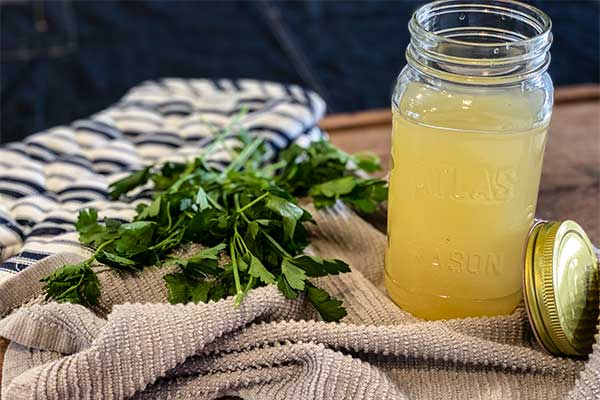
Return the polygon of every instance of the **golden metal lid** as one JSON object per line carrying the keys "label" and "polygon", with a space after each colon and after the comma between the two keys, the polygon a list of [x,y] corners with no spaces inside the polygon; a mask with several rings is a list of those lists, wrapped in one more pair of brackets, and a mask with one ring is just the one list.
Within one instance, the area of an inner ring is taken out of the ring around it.
{"label": "golden metal lid", "polygon": [[554,222],[538,221],[530,232],[526,246],[523,285],[525,304],[534,335],[543,348],[554,355],[584,356],[591,351],[599,319],[599,296],[600,274],[597,255],[591,242],[581,227],[573,221]]}

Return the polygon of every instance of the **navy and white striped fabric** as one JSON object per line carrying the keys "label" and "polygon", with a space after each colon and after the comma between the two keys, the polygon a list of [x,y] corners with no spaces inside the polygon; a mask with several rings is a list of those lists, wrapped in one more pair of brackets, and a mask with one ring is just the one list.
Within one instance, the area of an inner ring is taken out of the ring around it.
{"label": "navy and white striped fabric", "polygon": [[[0,148],[0,282],[48,255],[60,252],[72,252],[87,256],[91,250],[80,245],[74,226],[79,210],[90,207],[98,208],[100,216],[129,220],[133,217],[135,206],[151,198],[151,187],[143,188],[134,193],[132,203],[107,201],[108,184],[143,166],[171,160],[182,161],[198,155],[220,130],[233,124],[246,129],[252,136],[264,138],[272,155],[294,142],[307,142],[324,136],[317,124],[325,111],[325,104],[319,96],[298,86],[249,80],[164,79],[145,83],[132,89],[119,103],[86,119],[31,135],[22,142],[10,143]],[[227,163],[227,152],[217,151],[209,156],[214,162]],[[248,111],[242,118],[238,117],[241,110]]]}

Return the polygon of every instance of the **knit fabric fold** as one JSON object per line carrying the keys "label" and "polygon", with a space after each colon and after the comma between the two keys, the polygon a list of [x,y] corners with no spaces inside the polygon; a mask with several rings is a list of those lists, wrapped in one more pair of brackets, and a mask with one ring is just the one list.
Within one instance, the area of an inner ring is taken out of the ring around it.
{"label": "knit fabric fold", "polygon": [[[303,300],[287,300],[272,286],[254,290],[240,307],[234,308],[232,298],[208,304],[167,305],[162,275],[170,271],[152,267],[138,277],[122,277],[110,271],[99,274],[104,290],[101,305],[93,311],[78,305],[49,303],[35,286],[6,302],[0,300],[0,312],[7,315],[0,323],[0,335],[11,340],[6,356],[2,386],[2,399],[211,399],[223,396],[238,396],[244,399],[522,399],[594,399],[600,396],[597,375],[600,366],[597,349],[587,362],[555,357],[542,352],[533,340],[522,308],[509,316],[442,321],[421,321],[399,309],[378,289],[383,278],[382,249],[385,245],[385,236],[349,210],[339,206],[334,210],[320,211],[310,209],[319,225],[311,228],[314,242],[310,250],[325,257],[343,256],[354,269],[351,273],[319,279],[319,284],[344,301],[349,313],[340,324],[318,321],[310,305]],[[30,267],[28,271],[33,277],[36,269],[59,268],[66,260],[61,256],[54,256]],[[20,279],[22,275],[17,275],[1,285],[0,290]],[[23,305],[10,312],[17,300]]]}

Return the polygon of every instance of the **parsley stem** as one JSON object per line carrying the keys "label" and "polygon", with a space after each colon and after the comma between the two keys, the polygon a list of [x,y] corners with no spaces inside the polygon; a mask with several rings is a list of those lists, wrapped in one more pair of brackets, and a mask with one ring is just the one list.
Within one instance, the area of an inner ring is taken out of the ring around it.
{"label": "parsley stem", "polygon": [[184,170],[184,172],[180,178],[173,184],[168,188],[167,193],[176,193],[180,188],[182,184],[194,178],[201,176],[203,173],[203,171],[199,171],[187,173]]}
{"label": "parsley stem", "polygon": [[234,233],[233,240],[239,245],[240,249],[240,250],[248,254],[249,250],[238,230],[237,227],[237,219],[234,225]]}
{"label": "parsley stem", "polygon": [[203,123],[205,123],[214,129],[213,131],[216,135],[212,143],[208,145],[205,149],[204,153],[211,154],[218,144],[222,143],[224,140],[233,130],[232,128],[236,128],[236,125],[238,125],[243,117],[245,117],[248,112],[247,106],[242,106],[240,112],[236,115],[234,117],[230,123],[223,129],[218,126],[214,124],[209,122],[202,118],[200,118]]}
{"label": "parsley stem", "polygon": [[276,240],[272,237],[264,230],[260,231],[276,249],[281,252],[281,254],[288,258],[293,258],[290,254],[283,249]]}
{"label": "parsley stem", "polygon": [[103,248],[112,243],[117,239],[112,239],[102,243],[96,250],[94,254],[87,260],[86,259],[86,264],[88,264],[88,265],[95,260],[97,256],[103,249]]}
{"label": "parsley stem", "polygon": [[242,213],[247,209],[251,207],[262,200],[270,194],[269,192],[265,192],[260,196],[244,206],[240,209],[237,210],[238,213]]}
{"label": "parsley stem", "polygon": [[240,210],[239,196],[239,192],[234,195],[234,204],[236,208],[236,212],[239,213],[247,224],[251,223],[250,222],[250,221],[246,216],[243,211]]}
{"label": "parsley stem", "polygon": [[[80,289],[85,277],[85,273],[83,273],[80,278],[77,284],[72,286],[68,289],[63,292],[60,297],[64,299],[68,298],[68,295],[72,292],[77,291],[78,293]],[[86,268],[91,270],[90,266],[88,265],[86,260]],[[93,259],[94,255],[93,257],[90,259]]]}
{"label": "parsley stem", "polygon": [[173,230],[170,235],[158,243],[148,248],[149,250],[153,250],[158,248],[162,246],[165,242],[167,242],[175,237],[179,234],[181,233],[179,229],[174,229],[184,221],[181,217],[178,220],[172,228]]}
{"label": "parsley stem", "polygon": [[169,213],[170,206],[170,202],[167,202],[167,207],[166,205],[167,210],[167,214],[168,224],[167,231],[169,231],[171,229],[172,225],[172,217],[170,211]]}
{"label": "parsley stem", "polygon": [[251,222],[243,212],[240,213],[240,214],[246,223],[249,224]]}
{"label": "parsley stem", "polygon": [[245,297],[254,284],[255,278],[254,276],[250,276],[250,277],[245,289],[244,290],[244,297]]}
{"label": "parsley stem", "polygon": [[209,195],[207,193],[207,196],[206,196],[209,203],[215,208],[221,211],[225,210],[224,209],[222,206]]}
{"label": "parsley stem", "polygon": [[270,173],[277,170],[281,168],[284,168],[287,164],[287,162],[283,160],[276,163],[270,164],[262,168],[262,172]]}
{"label": "parsley stem", "polygon": [[[230,241],[230,254],[232,262],[232,267],[236,288],[238,298],[240,294],[243,293],[240,280],[238,266],[237,261],[237,257],[235,249],[234,241],[232,238]],[[236,304],[239,305],[238,299],[236,296]]]}
{"label": "parsley stem", "polygon": [[257,138],[243,149],[237,156],[223,171],[221,175],[226,176],[230,172],[239,170],[248,160],[255,152],[258,148],[263,142],[262,138]]}
{"label": "parsley stem", "polygon": [[[66,299],[64,298],[68,298],[68,295],[72,292],[77,291],[79,290],[79,286],[82,282],[82,280],[80,280],[77,284],[72,286],[60,294],[59,298]],[[83,279],[83,274],[82,277]]]}

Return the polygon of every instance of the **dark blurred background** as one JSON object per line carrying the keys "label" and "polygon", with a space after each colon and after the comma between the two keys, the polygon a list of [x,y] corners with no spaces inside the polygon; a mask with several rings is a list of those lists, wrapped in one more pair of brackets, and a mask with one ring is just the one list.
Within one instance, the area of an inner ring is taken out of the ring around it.
{"label": "dark blurred background", "polygon": [[[328,103],[329,112],[342,112],[387,107],[394,79],[405,63],[404,51],[409,39],[407,24],[412,11],[426,1],[326,2],[307,1],[289,2],[262,1],[258,2],[234,1],[209,2],[197,1],[4,1],[0,4],[1,71],[0,142],[12,141],[52,126],[69,122],[102,109],[119,99],[129,88],[145,80],[163,77],[254,78],[302,84],[320,93]],[[547,12],[553,20],[554,41],[550,71],[556,86],[600,81],[600,0],[574,1],[541,1],[528,1]]]}

